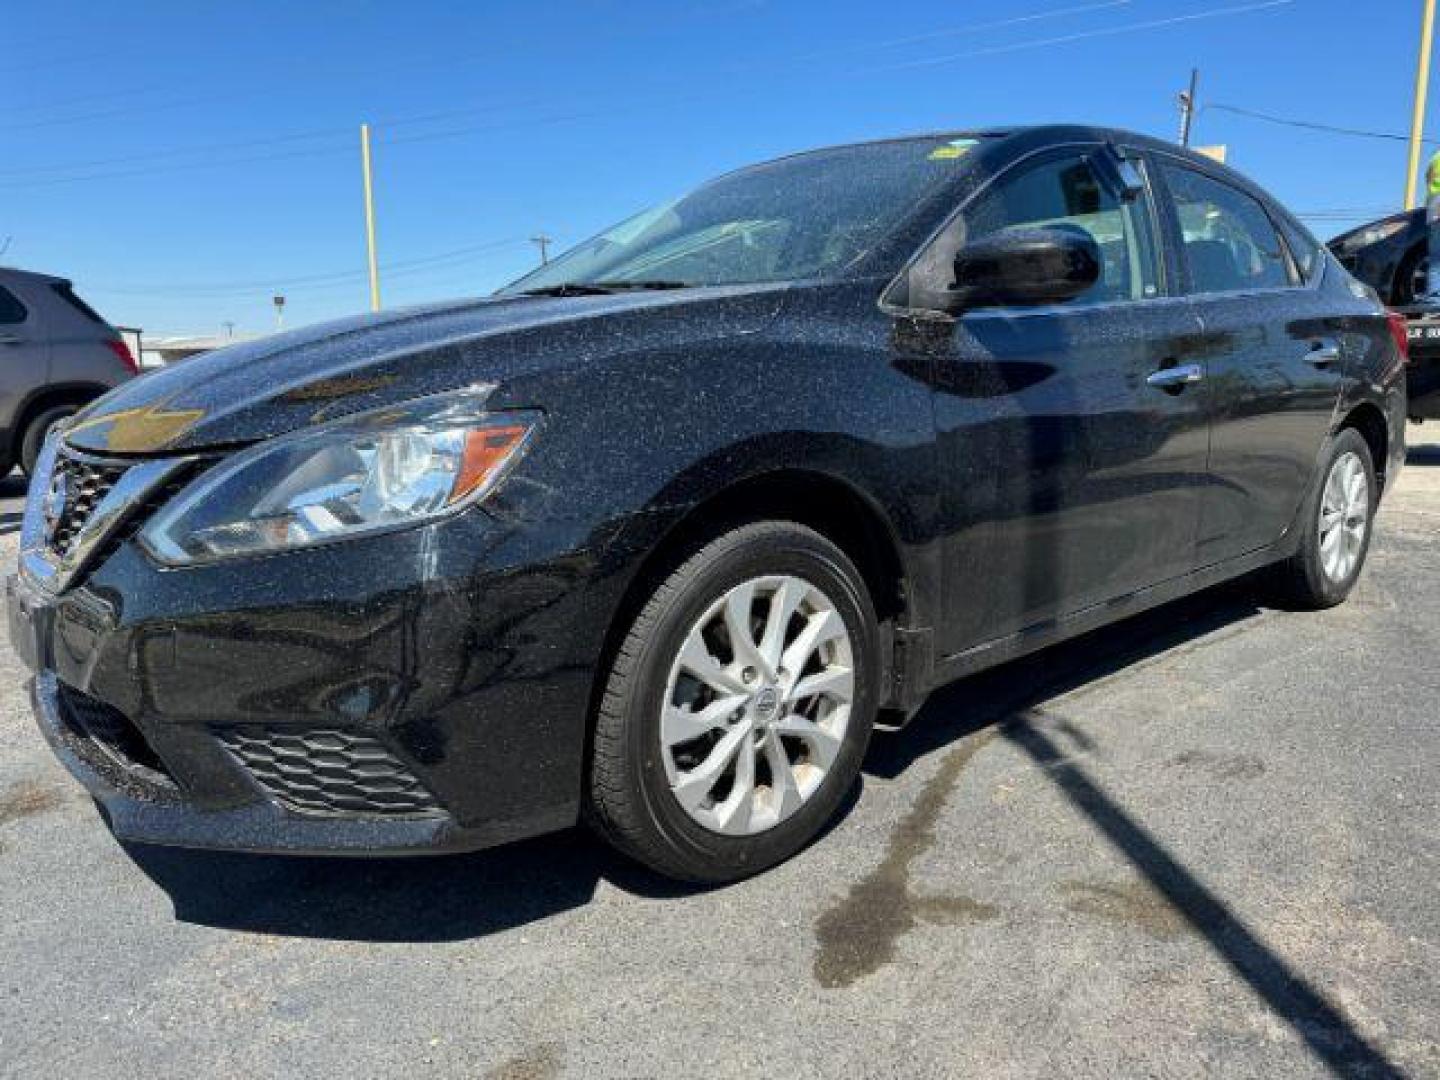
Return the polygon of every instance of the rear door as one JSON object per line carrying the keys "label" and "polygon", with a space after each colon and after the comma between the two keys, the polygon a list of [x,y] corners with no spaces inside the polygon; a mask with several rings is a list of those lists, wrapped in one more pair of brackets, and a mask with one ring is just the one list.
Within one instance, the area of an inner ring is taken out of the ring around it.
{"label": "rear door", "polygon": [[43,320],[42,306],[23,294],[25,290],[11,281],[0,279],[0,426],[13,429],[19,409],[32,392],[41,388],[49,381],[50,348]]}
{"label": "rear door", "polygon": [[1287,251],[1274,218],[1260,199],[1215,175],[1167,155],[1158,155],[1159,173],[1170,195],[1172,236],[1181,256],[1181,270],[1201,324],[1206,367],[1205,390],[1211,412],[1209,478],[1202,504],[1197,549],[1200,565],[1210,565],[1263,548],[1279,539],[1293,520],[1309,484],[1334,417],[1342,386],[1344,334],[1314,283],[1316,265],[1303,266]]}

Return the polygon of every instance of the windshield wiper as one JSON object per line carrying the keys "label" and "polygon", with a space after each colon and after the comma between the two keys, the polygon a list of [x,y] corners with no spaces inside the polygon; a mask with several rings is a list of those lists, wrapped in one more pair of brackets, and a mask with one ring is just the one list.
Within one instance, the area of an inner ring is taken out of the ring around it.
{"label": "windshield wiper", "polygon": [[628,291],[649,290],[671,290],[693,287],[688,282],[665,280],[640,280],[638,281],[611,281],[573,282],[524,290],[521,295],[536,296],[569,297],[607,295]]}
{"label": "windshield wiper", "polygon": [[592,283],[596,286],[618,291],[627,290],[668,290],[683,289],[693,287],[690,283],[676,280],[637,280],[635,281],[603,281]]}
{"label": "windshield wiper", "polygon": [[608,295],[614,292],[613,288],[604,285],[583,283],[568,283],[523,290],[519,295],[530,296],[568,297]]}

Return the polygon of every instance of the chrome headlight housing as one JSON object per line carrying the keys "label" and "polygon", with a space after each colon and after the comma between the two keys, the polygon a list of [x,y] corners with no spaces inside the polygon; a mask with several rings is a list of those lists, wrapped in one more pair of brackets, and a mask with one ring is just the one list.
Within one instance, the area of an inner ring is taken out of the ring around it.
{"label": "chrome headlight housing", "polygon": [[230,558],[269,554],[412,526],[452,514],[483,499],[522,455],[541,421],[536,411],[485,412],[486,387],[358,415],[265,441],[235,454],[195,480],[148,522],[138,536],[146,550],[165,565],[182,566]]}

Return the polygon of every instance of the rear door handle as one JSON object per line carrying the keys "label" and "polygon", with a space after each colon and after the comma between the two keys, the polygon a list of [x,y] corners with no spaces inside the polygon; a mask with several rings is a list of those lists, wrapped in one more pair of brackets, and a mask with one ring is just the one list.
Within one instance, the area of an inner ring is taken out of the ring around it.
{"label": "rear door handle", "polygon": [[1341,358],[1341,349],[1339,343],[1333,340],[1326,339],[1314,343],[1306,358],[1315,367],[1325,367],[1337,363]]}
{"label": "rear door handle", "polygon": [[1188,385],[1202,381],[1204,377],[1204,370],[1200,364],[1188,364],[1163,368],[1154,372],[1147,377],[1147,384],[1153,387],[1166,390],[1178,390]]}
{"label": "rear door handle", "polygon": [[10,334],[0,334],[0,345],[17,345],[23,343],[23,339],[16,335]]}

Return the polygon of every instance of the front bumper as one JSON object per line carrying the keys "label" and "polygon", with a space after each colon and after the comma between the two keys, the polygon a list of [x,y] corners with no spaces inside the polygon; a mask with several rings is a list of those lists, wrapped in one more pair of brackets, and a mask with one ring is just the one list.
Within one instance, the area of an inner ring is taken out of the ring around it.
{"label": "front bumper", "polygon": [[562,526],[513,530],[477,511],[435,526],[280,556],[188,570],[160,569],[133,543],[124,543],[76,584],[56,594],[17,574],[6,581],[11,642],[34,675],[32,695],[37,722],[56,755],[99,802],[116,836],[127,841],[253,851],[370,854],[469,850],[571,826],[577,819],[592,672],[601,647],[610,599],[594,561]]}

